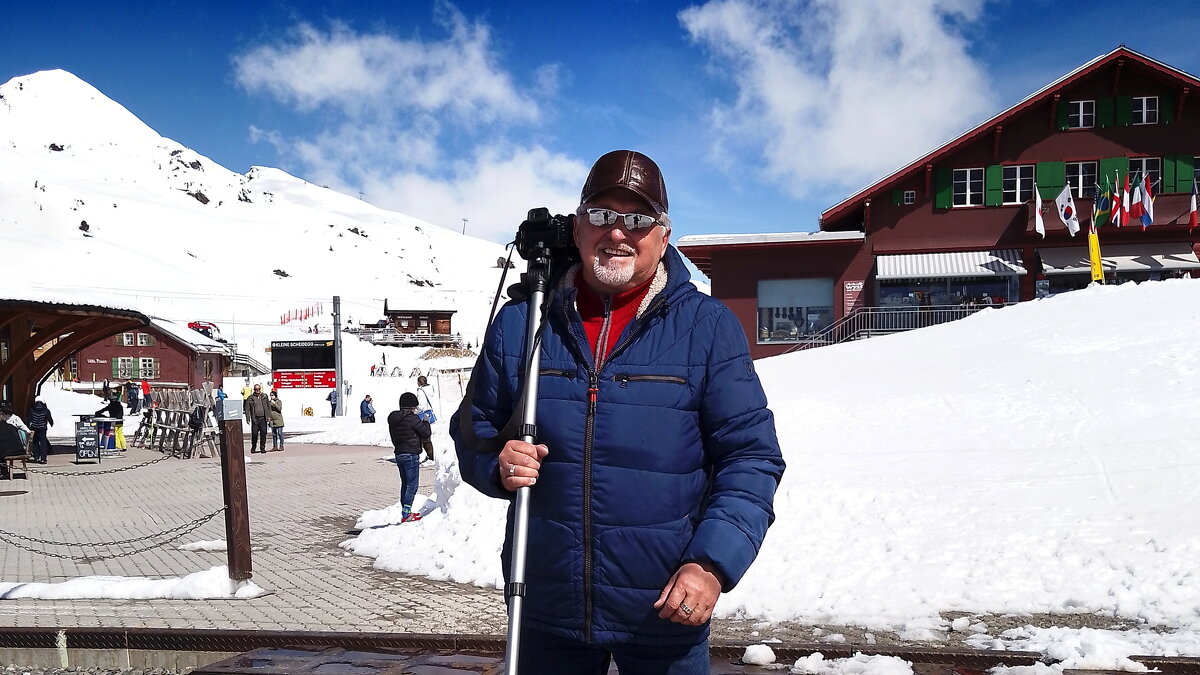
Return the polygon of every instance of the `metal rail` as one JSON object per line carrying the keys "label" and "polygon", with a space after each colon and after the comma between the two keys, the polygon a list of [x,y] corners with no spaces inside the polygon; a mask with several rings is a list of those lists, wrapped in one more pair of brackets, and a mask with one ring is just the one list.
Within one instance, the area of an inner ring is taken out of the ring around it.
{"label": "metal rail", "polygon": [[789,345],[786,353],[913,330],[959,320],[985,309],[1005,307],[1015,303],[966,306],[962,305],[909,306],[887,307],[870,306],[858,308],[822,330],[800,336],[795,339],[760,340],[758,345]]}

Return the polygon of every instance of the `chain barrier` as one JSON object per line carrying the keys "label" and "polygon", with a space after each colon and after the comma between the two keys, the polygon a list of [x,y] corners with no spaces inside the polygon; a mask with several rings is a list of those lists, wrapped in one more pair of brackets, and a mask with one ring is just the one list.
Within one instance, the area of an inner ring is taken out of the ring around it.
{"label": "chain barrier", "polygon": [[[37,554],[56,558],[73,560],[88,563],[124,557],[145,552],[176,540],[193,531],[225,511],[226,507],[222,506],[213,512],[189,522],[163,531],[142,537],[104,542],[59,542],[22,535],[0,529],[0,540],[14,547]],[[118,553],[104,555],[78,556],[45,551],[22,544],[19,540],[50,546],[97,548],[125,545],[140,541],[145,541],[168,534],[173,535],[165,539],[137,549]]]}
{"label": "chain barrier", "polygon": [[92,476],[116,473],[140,468],[170,459],[175,458],[174,454],[167,454],[159,458],[138,464],[100,471],[80,472],[69,472],[53,471],[38,469],[28,469],[29,473],[34,473],[53,476],[78,477],[81,476]]}

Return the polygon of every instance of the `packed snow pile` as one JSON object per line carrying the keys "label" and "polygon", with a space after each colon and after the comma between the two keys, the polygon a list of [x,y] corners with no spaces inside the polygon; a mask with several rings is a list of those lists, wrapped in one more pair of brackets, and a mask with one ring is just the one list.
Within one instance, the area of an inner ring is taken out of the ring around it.
{"label": "packed snow pile", "polygon": [[[775,501],[776,519],[756,562],[740,584],[717,604],[716,614],[891,629],[908,639],[938,639],[953,627],[941,612],[1091,614],[1139,626],[1131,653],[1200,653],[1200,578],[1194,573],[1200,550],[1200,462],[1195,460],[1200,409],[1200,280],[1184,279],[1088,289],[980,314],[955,323],[757,361],[788,467]],[[441,452],[432,512],[420,522],[368,530],[342,545],[383,568],[498,587],[506,503],[484,497],[460,482],[452,453]],[[985,618],[958,622],[979,646],[1027,649],[1067,644],[1064,636],[1041,632],[992,635]],[[1121,665],[1111,646],[1094,636],[1082,640],[1093,662]]]}

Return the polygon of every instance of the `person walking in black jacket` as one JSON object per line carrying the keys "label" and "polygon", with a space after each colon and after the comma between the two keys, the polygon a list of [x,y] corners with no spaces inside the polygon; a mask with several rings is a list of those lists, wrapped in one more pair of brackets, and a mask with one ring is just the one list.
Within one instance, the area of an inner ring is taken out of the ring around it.
{"label": "person walking in black jacket", "polygon": [[55,424],[50,410],[45,402],[39,399],[32,404],[28,417],[28,425],[32,432],[31,455],[35,463],[46,464],[50,446],[47,435],[48,427]]}
{"label": "person walking in black jacket", "polygon": [[265,444],[267,436],[267,426],[271,408],[270,402],[267,396],[263,394],[261,385],[255,384],[253,388],[253,392],[243,403],[245,417],[251,428],[251,453],[259,452],[266,453]]}
{"label": "person walking in black jacket", "polygon": [[419,484],[420,454],[423,448],[429,458],[433,460],[433,446],[431,440],[431,429],[429,423],[422,420],[417,414],[418,399],[414,393],[406,392],[399,399],[400,409],[391,413],[388,417],[389,432],[395,448],[395,457],[401,478],[401,500],[403,517],[401,522],[409,522],[420,519],[420,514],[412,512],[412,507]]}

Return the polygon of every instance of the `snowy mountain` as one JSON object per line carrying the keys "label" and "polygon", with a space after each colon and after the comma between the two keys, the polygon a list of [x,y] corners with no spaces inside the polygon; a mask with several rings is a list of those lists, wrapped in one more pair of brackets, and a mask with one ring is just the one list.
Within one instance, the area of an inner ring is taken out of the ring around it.
{"label": "snowy mountain", "polygon": [[[230,171],[192,149],[157,134],[127,110],[69,72],[53,70],[15,78],[0,86],[0,234],[9,281],[17,289],[40,289],[66,297],[103,292],[116,303],[175,320],[206,319],[224,326],[276,326],[287,311],[323,301],[328,314],[333,294],[343,298],[343,320],[372,321],[380,318],[384,297],[392,308],[454,308],[454,328],[470,340],[481,333],[500,274],[495,261],[506,252],[502,246],[453,232],[301,180],[275,168],[253,167],[245,175]],[[329,324],[328,316],[308,320]]]}

